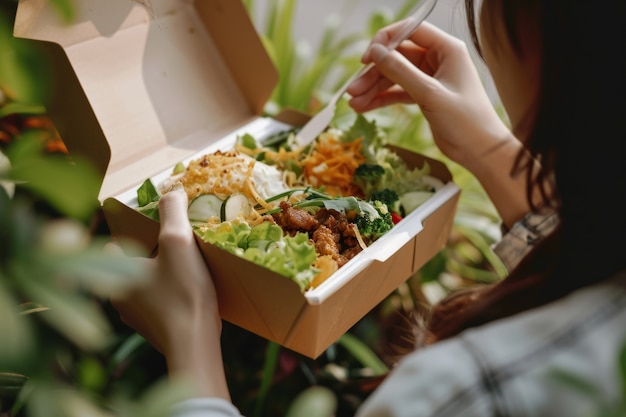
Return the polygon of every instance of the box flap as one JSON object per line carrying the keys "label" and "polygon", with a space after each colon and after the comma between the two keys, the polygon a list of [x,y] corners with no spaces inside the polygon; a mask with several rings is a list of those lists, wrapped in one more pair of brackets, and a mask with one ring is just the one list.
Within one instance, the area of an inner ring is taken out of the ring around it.
{"label": "box flap", "polygon": [[51,115],[70,152],[87,155],[100,168],[107,167],[99,199],[120,193],[148,177],[167,168],[201,148],[259,115],[278,80],[278,75],[261,42],[243,4],[232,0],[151,0],[156,18],[152,19],[147,10],[130,0],[75,0],[77,19],[70,25],[64,25],[46,0],[19,0],[14,36],[41,41],[51,57],[55,79],[55,90],[48,106]]}
{"label": "box flap", "polygon": [[[168,173],[177,162],[187,160],[201,150],[224,145],[231,147],[238,132],[252,133],[276,127],[278,123],[301,124],[309,116],[287,111],[273,119],[258,117],[278,80],[278,75],[263,47],[244,7],[240,0],[153,0],[155,19],[151,19],[149,12],[131,0],[74,0],[78,17],[72,25],[64,25],[46,0],[20,0],[14,34],[31,40],[49,55],[55,89],[47,108],[71,154],[81,154],[91,159],[102,172],[104,179],[100,197],[112,237],[130,237],[151,251],[157,244],[159,224],[135,210],[136,189],[143,180]],[[419,222],[393,230],[369,253],[353,258],[341,282],[328,287],[333,276],[327,280],[325,294],[303,294],[295,283],[267,269],[235,256],[196,238],[213,276],[224,319],[312,358],[317,356],[444,246],[451,227],[460,190],[450,183],[446,193],[426,204],[429,209],[407,216],[406,221]],[[447,184],[451,181],[451,174],[441,162],[400,149],[395,150],[412,166],[430,165],[432,174]]]}

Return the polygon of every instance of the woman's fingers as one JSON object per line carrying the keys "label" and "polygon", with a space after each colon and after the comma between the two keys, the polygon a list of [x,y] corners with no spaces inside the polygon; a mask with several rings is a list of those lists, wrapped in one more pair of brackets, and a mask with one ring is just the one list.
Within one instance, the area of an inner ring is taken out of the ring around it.
{"label": "woman's fingers", "polygon": [[402,27],[402,23],[398,22],[383,29],[376,34],[362,59],[364,63],[374,63],[375,67],[358,79],[354,81],[347,91],[352,97],[350,104],[356,111],[363,112],[394,103],[409,103],[416,102],[421,105],[428,105],[434,92],[441,88],[441,84],[435,76],[450,47],[455,47],[458,40],[445,32],[426,22],[422,23],[410,36],[408,40],[404,42],[395,50],[390,50],[387,45],[398,29]]}
{"label": "woman's fingers", "polygon": [[168,243],[172,239],[183,239],[193,235],[189,222],[187,213],[188,199],[186,193],[182,190],[177,189],[164,194],[159,201],[160,237],[163,241],[159,241],[160,245]]}
{"label": "woman's fingers", "polygon": [[438,49],[448,42],[457,40],[458,39],[447,32],[428,22],[423,22],[418,27],[409,37],[409,40],[425,49]]}
{"label": "woman's fingers", "polygon": [[[410,103],[414,102],[423,103],[425,94],[430,94],[437,83],[431,76],[425,73],[405,56],[396,50],[388,50],[384,45],[375,43],[369,47],[369,57],[377,66],[353,83],[347,91],[353,96],[349,104],[357,111],[366,111],[393,103]],[[423,52],[415,52],[416,56]],[[395,85],[400,86],[391,88]]]}
{"label": "woman's fingers", "polygon": [[186,193],[182,189],[168,192],[159,200],[159,214],[161,225],[159,236],[159,252],[157,258],[160,268],[180,277],[181,284],[187,283],[189,292],[208,291],[213,293],[211,278],[204,259],[199,249],[187,214],[188,200]]}
{"label": "woman's fingers", "polygon": [[373,45],[371,49],[372,58],[381,72],[391,81],[399,85],[419,104],[427,98],[438,83],[434,78],[424,72],[399,52],[395,50],[390,51],[381,45]]}
{"label": "woman's fingers", "polygon": [[366,94],[359,96],[353,96],[349,101],[349,105],[357,112],[362,113],[389,105],[401,103],[408,104],[414,103],[414,101],[409,94],[399,86],[393,86],[379,92],[371,90]]}
{"label": "woman's fingers", "polygon": [[394,83],[382,75],[375,66],[369,71],[350,85],[347,91],[351,96],[350,104],[356,111],[363,112],[392,103],[392,99],[402,100],[401,96],[406,94],[401,91],[398,91],[400,97],[390,97],[386,100],[381,100],[383,93],[387,92],[390,88],[394,86]]}

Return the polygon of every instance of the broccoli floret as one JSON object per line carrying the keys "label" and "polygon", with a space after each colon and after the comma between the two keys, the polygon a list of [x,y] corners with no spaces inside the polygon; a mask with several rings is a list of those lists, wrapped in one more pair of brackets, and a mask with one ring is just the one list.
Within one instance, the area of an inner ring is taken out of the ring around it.
{"label": "broccoli floret", "polygon": [[397,207],[399,200],[399,196],[396,191],[389,188],[386,188],[379,191],[373,191],[370,197],[370,200],[375,201],[379,201],[385,204],[390,211],[398,212]]}
{"label": "broccoli floret", "polygon": [[363,163],[356,168],[354,175],[354,177],[362,180],[369,181],[374,181],[381,178],[385,172],[384,168],[380,165],[377,164]]}
{"label": "broccoli floret", "polygon": [[384,203],[377,201],[368,203],[360,201],[359,205],[361,209],[360,213],[355,218],[354,223],[358,228],[361,235],[371,241],[375,240],[391,229],[393,225],[391,214]]}
{"label": "broccoli floret", "polygon": [[362,189],[364,197],[371,200],[370,195],[376,189],[379,182],[386,172],[383,166],[377,164],[363,163],[357,167],[354,173],[353,178],[354,183]]}

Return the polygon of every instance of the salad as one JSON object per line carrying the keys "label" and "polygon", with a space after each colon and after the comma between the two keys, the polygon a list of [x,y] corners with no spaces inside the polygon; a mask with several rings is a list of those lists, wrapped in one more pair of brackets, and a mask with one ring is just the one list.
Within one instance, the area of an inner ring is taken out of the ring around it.
{"label": "salad", "polygon": [[348,130],[329,128],[305,148],[298,148],[295,141],[296,129],[288,130],[261,140],[248,134],[238,137],[232,150],[206,154],[188,163],[176,165],[167,179],[156,185],[148,178],[137,190],[138,211],[158,221],[158,199],[174,187],[183,186],[189,200],[188,215],[193,228],[203,240],[291,279],[304,291],[318,286],[347,262],[387,232],[404,217],[429,198],[444,183],[431,175],[427,164],[420,168],[411,168],[385,144],[384,137],[374,122],[359,114]]}

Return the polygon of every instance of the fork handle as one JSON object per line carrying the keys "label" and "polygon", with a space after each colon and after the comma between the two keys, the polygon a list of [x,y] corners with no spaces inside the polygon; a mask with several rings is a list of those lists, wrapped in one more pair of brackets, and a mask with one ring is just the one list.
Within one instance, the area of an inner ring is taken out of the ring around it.
{"label": "fork handle", "polygon": [[[420,3],[413,14],[401,21],[402,25],[395,33],[386,46],[388,50],[394,50],[405,40],[410,36],[432,11],[436,3],[436,0],[424,0],[426,4]],[[363,66],[345,81],[341,88],[337,90],[335,94],[331,97],[330,102],[336,103],[343,95],[351,83],[358,78],[374,67],[374,63],[370,63]]]}

